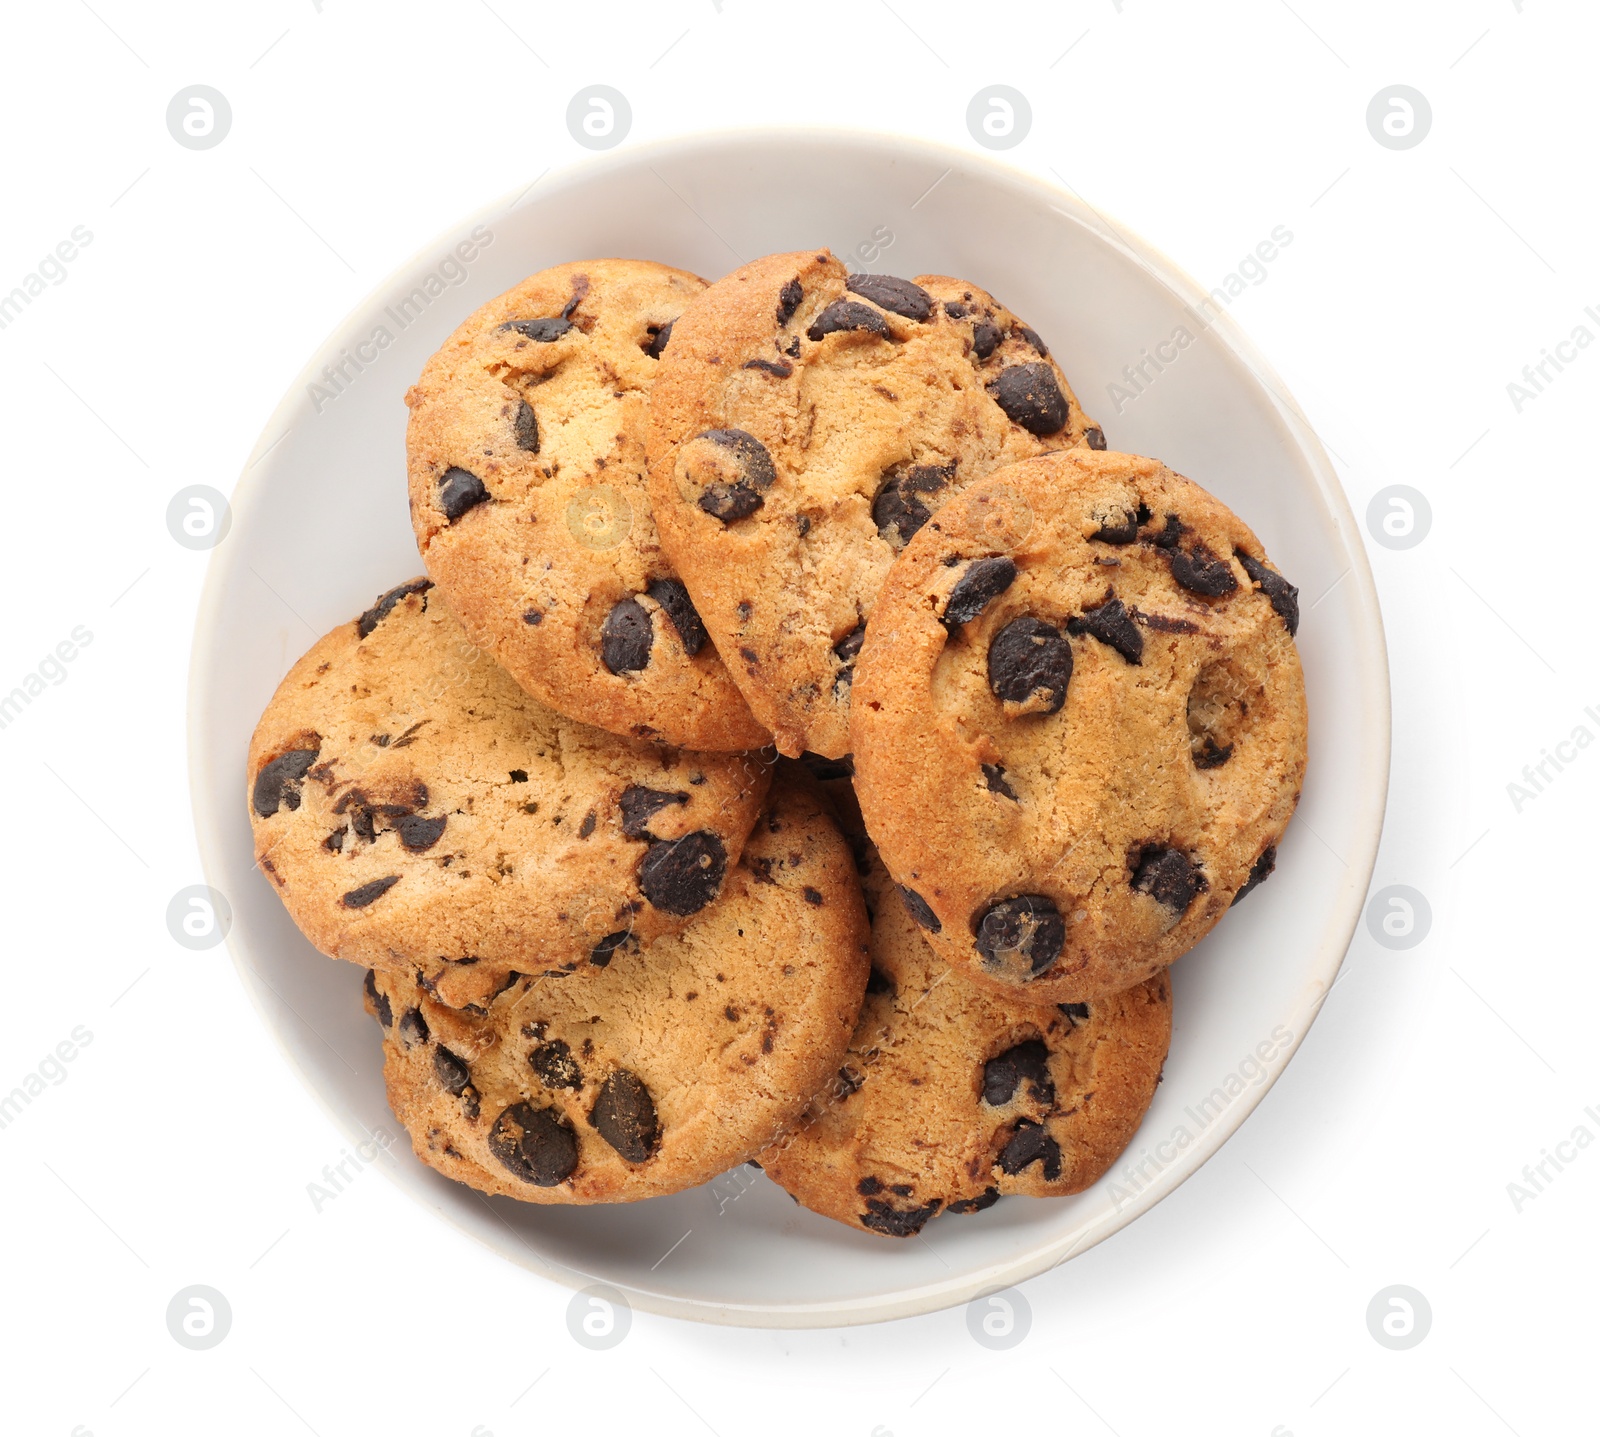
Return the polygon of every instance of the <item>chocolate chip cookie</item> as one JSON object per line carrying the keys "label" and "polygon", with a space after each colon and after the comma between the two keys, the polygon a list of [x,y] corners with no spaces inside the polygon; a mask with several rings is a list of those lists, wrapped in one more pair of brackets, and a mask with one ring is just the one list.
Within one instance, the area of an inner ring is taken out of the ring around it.
{"label": "chocolate chip cookie", "polygon": [[748,750],[769,742],[726,671],[687,591],[662,552],[645,489],[645,429],[649,394],[680,311],[706,286],[697,276],[659,264],[613,259],[561,265],[533,276],[470,315],[430,360],[406,399],[411,411],[407,440],[412,521],[424,563],[475,644],[493,656],[529,693],[561,714],[615,733],[701,750]]}
{"label": "chocolate chip cookie", "polygon": [[877,591],[894,557],[942,503],[1001,464],[1076,444],[1105,447],[1039,336],[984,290],[958,279],[851,274],[826,251],[767,256],[718,280],[682,313],[661,363],[651,399],[650,492],[662,541],[751,708],[786,755],[810,750],[835,759],[846,752],[853,665]]}
{"label": "chocolate chip cookie", "polygon": [[783,775],[738,862],[730,867],[723,896],[676,936],[619,944],[604,971],[587,970],[559,978],[522,979],[478,1017],[442,1007],[420,986],[394,974],[369,974],[366,1005],[384,1027],[385,1079],[391,1105],[424,1163],[482,1191],[543,1203],[617,1202],[670,1193],[708,1180],[747,1157],[789,1124],[826,1085],[844,1057],[867,978],[867,922],[850,852],[820,795],[804,776]]}
{"label": "chocolate chip cookie", "polygon": [[417,578],[386,593],[364,614],[322,638],[286,675],[258,724],[248,753],[248,804],[258,863],[311,943],[327,954],[416,979],[446,1003],[480,1005],[515,976],[603,963],[623,942],[678,931],[721,894],[770,785],[770,767],[752,755],[694,754],[623,738],[569,720],[540,705],[472,644],[429,580]]}
{"label": "chocolate chip cookie", "polygon": [[941,955],[987,986],[1059,1003],[1091,1000],[1145,980],[1194,946],[1238,900],[1271,874],[1277,846],[1299,797],[1306,763],[1307,709],[1294,636],[1299,618],[1297,591],[1270,563],[1257,536],[1215,497],[1153,460],[1076,449],[1025,462],[993,475],[936,514],[900,556],[881,592],[858,662],[851,722],[856,785],[866,822],[912,914]]}
{"label": "chocolate chip cookie", "polygon": [[872,921],[872,967],[860,1020],[833,1087],[801,1128],[756,1156],[767,1173],[813,1211],[891,1238],[913,1236],[936,1214],[980,1212],[1004,1195],[1059,1196],[1082,1192],[1104,1174],[1133,1137],[1154,1095],[1170,1038],[1170,986],[1165,972],[1105,999],[1059,1005],[1035,1001],[1032,992],[995,994],[969,983],[931,950],[860,825],[847,782],[826,785],[857,848]]}

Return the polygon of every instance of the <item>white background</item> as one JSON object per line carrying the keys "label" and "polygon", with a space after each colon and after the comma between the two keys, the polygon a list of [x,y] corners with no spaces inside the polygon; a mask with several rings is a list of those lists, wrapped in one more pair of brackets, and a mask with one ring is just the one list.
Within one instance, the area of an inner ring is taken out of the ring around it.
{"label": "white background", "polygon": [[[1598,752],[1587,748],[1518,812],[1506,786],[1600,707],[1592,597],[1599,531],[1590,443],[1600,352],[1586,350],[1518,413],[1506,386],[1600,307],[1594,188],[1596,13],[1576,1],[1092,0],[964,7],[875,0],[670,0],[633,6],[272,0],[248,7],[99,0],[7,9],[0,104],[6,153],[0,295],[81,224],[94,238],[0,335],[8,576],[0,691],[10,691],[80,624],[93,640],[0,735],[8,992],[0,1038],[0,1093],[82,1026],[93,1038],[0,1135],[5,1221],[0,1426],[21,1433],[519,1434],[557,1430],[896,1434],[1028,1429],[1113,1434],[1591,1431],[1600,1142],[1516,1202],[1507,1188],[1580,1125],[1600,1139],[1593,903]],[[185,777],[184,681],[205,560],[168,536],[167,501],[191,483],[225,490],[311,348],[397,264],[480,205],[584,154],[565,128],[567,100],[596,82],[630,99],[630,144],[707,127],[816,122],[915,133],[969,148],[967,102],[1000,82],[1030,98],[1033,129],[1007,160],[1071,187],[1215,286],[1279,224],[1294,238],[1231,312],[1279,367],[1334,450],[1358,517],[1377,488],[1404,482],[1431,501],[1432,529],[1413,549],[1369,545],[1387,623],[1396,708],[1392,801],[1374,888],[1405,883],[1430,900],[1428,937],[1400,952],[1359,931],[1341,981],[1288,1073],[1223,1153],[1162,1206],[1102,1246],[1024,1287],[1032,1331],[1003,1353],[974,1342],[962,1311],[833,1333],[732,1332],[638,1314],[619,1347],[588,1352],[566,1330],[568,1295],[438,1225],[371,1169],[318,1213],[306,1191],[344,1144],[263,1031],[222,949],[191,953],[167,934],[168,899],[200,878]],[[169,99],[198,82],[228,96],[233,128],[213,150],[180,148],[164,123]],[[197,1282],[227,1295],[233,1325],[218,1347],[191,1352],[168,1335],[168,1299]],[[1368,133],[1368,100],[1396,82],[1427,95],[1433,127],[1420,146],[1395,152]],[[1368,1301],[1394,1283],[1420,1290],[1433,1314],[1423,1342],[1391,1352],[1368,1332]]]}

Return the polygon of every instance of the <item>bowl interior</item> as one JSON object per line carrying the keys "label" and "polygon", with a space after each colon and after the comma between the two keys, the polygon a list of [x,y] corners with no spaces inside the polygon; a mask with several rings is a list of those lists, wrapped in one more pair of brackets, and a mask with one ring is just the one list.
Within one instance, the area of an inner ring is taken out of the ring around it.
{"label": "bowl interior", "polygon": [[[1358,532],[1325,456],[1275,377],[1226,319],[1192,307],[1204,294],[1172,265],[1067,195],[988,160],[901,139],[836,133],[756,133],[690,139],[591,159],[465,221],[371,294],[320,349],[273,416],[233,494],[233,528],[214,553],[197,631],[191,677],[191,779],[207,880],[232,904],[231,951],[260,1012],[310,1087],[353,1137],[384,1127],[397,1138],[388,1171],[417,1200],[516,1262],[576,1287],[604,1281],[644,1308],[715,1321],[780,1326],[868,1321],[940,1307],[1024,1278],[1092,1245],[1158,1201],[1212,1154],[1281,1073],[1337,972],[1369,880],[1387,787],[1388,695],[1381,622]],[[765,252],[825,244],[857,269],[964,276],[996,293],[1043,335],[1113,448],[1158,456],[1235,507],[1299,588],[1313,755],[1302,803],[1269,881],[1175,968],[1174,1045],[1154,1105],[1128,1153],[1096,1188],[1069,1200],[1007,1200],[979,1216],[937,1219],[914,1242],[871,1238],[806,1212],[752,1168],[674,1197],[612,1208],[545,1208],[483,1197],[436,1176],[415,1159],[384,1101],[377,1030],[359,1004],[360,970],[322,958],[300,936],[252,860],[245,802],[245,750],[255,722],[286,669],[315,639],[421,568],[407,518],[403,395],[432,351],[470,310],[537,269],[574,258],[622,255],[656,259],[713,277]]]}

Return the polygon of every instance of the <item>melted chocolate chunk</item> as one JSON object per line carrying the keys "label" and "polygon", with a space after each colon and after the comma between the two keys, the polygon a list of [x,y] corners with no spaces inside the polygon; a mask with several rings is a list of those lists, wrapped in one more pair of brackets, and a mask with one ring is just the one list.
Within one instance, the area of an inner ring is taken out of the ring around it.
{"label": "melted chocolate chunk", "polygon": [[692,657],[698,654],[708,640],[708,634],[684,584],[676,579],[654,579],[647,585],[646,592],[664,611],[676,630],[686,654]]}
{"label": "melted chocolate chunk", "polygon": [[1199,869],[1183,852],[1167,846],[1146,846],[1134,856],[1131,886],[1137,891],[1147,894],[1177,914],[1182,914],[1207,885]]}
{"label": "melted chocolate chunk", "polygon": [[886,275],[852,274],[847,276],[846,286],[849,291],[860,295],[881,308],[916,321],[927,321],[932,311],[932,300],[928,292],[911,281]]}
{"label": "melted chocolate chunk", "polygon": [[474,474],[463,468],[452,466],[446,470],[439,480],[439,505],[448,522],[455,522],[474,507],[487,501],[490,496],[482,481]]}
{"label": "melted chocolate chunk", "polygon": [[546,1088],[572,1090],[582,1088],[583,1074],[567,1043],[559,1038],[541,1044],[530,1052],[528,1062],[541,1082]]}
{"label": "melted chocolate chunk", "polygon": [[435,1073],[440,1082],[452,1095],[460,1096],[471,1083],[471,1074],[468,1064],[455,1053],[441,1045],[434,1051],[433,1064]]}
{"label": "melted chocolate chunk", "polygon": [[1041,362],[1006,367],[986,388],[1009,419],[1036,436],[1054,435],[1066,426],[1069,416],[1069,406],[1050,367]]}
{"label": "melted chocolate chunk", "polygon": [[675,319],[658,328],[648,325],[649,341],[643,346],[644,354],[659,360],[670,339]]}
{"label": "melted chocolate chunk", "polygon": [[601,657],[606,669],[615,675],[641,671],[648,666],[653,642],[653,628],[649,612],[633,597],[621,599],[611,610],[601,626]]}
{"label": "melted chocolate chunk", "polygon": [[638,882],[641,893],[654,907],[677,916],[689,916],[707,905],[719,892],[726,869],[726,850],[720,836],[708,830],[697,830],[675,841],[653,844],[641,860],[638,871]]}
{"label": "melted chocolate chunk", "polygon": [[707,485],[698,502],[700,508],[726,524],[748,517],[764,504],[762,493],[776,481],[776,470],[769,452],[756,437],[740,429],[716,429],[702,432],[696,439],[704,439],[732,452],[742,476],[734,482],[717,481]]}
{"label": "melted chocolate chunk", "polygon": [[1018,571],[1014,562],[1007,556],[993,556],[977,560],[970,565],[951,591],[941,619],[947,630],[952,631],[977,617],[989,602],[1007,590],[1016,579]]}
{"label": "melted chocolate chunk", "polygon": [[1048,357],[1049,351],[1043,340],[1030,326],[1020,325],[1017,331],[1036,352],[1042,357]]}
{"label": "melted chocolate chunk", "polygon": [[425,851],[438,842],[447,825],[447,816],[428,818],[417,815],[408,815],[399,819],[395,826],[402,844],[407,850],[415,852]]}
{"label": "melted chocolate chunk", "polygon": [[1009,957],[1016,955],[1027,965],[1029,977],[1038,976],[1057,960],[1064,944],[1065,924],[1056,904],[1046,896],[1026,894],[1002,900],[990,906],[983,914],[976,928],[975,941],[977,949],[992,966],[1004,966]]}
{"label": "melted chocolate chunk", "polygon": [[274,816],[282,806],[290,811],[298,810],[301,800],[301,782],[319,755],[320,747],[289,750],[264,764],[258,772],[252,791],[252,808],[261,819]]}
{"label": "melted chocolate chunk", "polygon": [[616,949],[622,946],[630,936],[629,930],[621,930],[604,936],[595,945],[590,954],[590,961],[593,966],[604,967],[609,964]]}
{"label": "melted chocolate chunk", "polygon": [[776,312],[776,321],[779,326],[785,326],[790,321],[803,298],[803,289],[797,277],[785,283],[779,293],[779,300]]}
{"label": "melted chocolate chunk", "polygon": [[1073,658],[1069,641],[1057,628],[1037,618],[1025,615],[1011,621],[996,633],[990,643],[987,661],[988,680],[992,692],[1001,702],[1024,703],[1042,700],[1044,714],[1053,714],[1062,709],[1073,668]]}
{"label": "melted chocolate chunk", "polygon": [[1191,741],[1191,758],[1196,769],[1206,770],[1222,767],[1231,757],[1234,746],[1230,744],[1219,747],[1210,735],[1204,735],[1197,749]]}
{"label": "melted chocolate chunk", "polygon": [[1097,451],[1105,451],[1107,447],[1106,437],[1102,429],[1098,426],[1089,426],[1085,431],[1085,443],[1089,449]]}
{"label": "melted chocolate chunk", "polygon": [[370,635],[402,599],[413,593],[425,593],[433,587],[432,581],[427,579],[414,579],[398,586],[379,597],[371,608],[363,613],[357,621],[358,637],[363,640]]}
{"label": "melted chocolate chunk", "polygon": [[348,909],[360,909],[368,906],[379,898],[400,881],[400,875],[392,875],[374,880],[345,893],[341,899],[342,906]]}
{"label": "melted chocolate chunk", "polygon": [[999,794],[1013,801],[1018,801],[1018,796],[1005,778],[1005,769],[1000,765],[980,764],[981,769],[988,791]]}
{"label": "melted chocolate chunk", "polygon": [[1092,540],[1119,546],[1130,544],[1137,538],[1139,529],[1151,518],[1149,510],[1141,501],[1133,513],[1122,513],[1117,522],[1106,522],[1090,536]]}
{"label": "melted chocolate chunk", "polygon": [[659,1144],[661,1135],[658,1117],[650,1092],[641,1079],[628,1070],[618,1069],[607,1076],[588,1118],[602,1137],[629,1163],[643,1163],[652,1156]]}
{"label": "melted chocolate chunk", "polygon": [[899,1210],[883,1199],[868,1199],[866,1212],[860,1214],[859,1220],[863,1226],[877,1233],[894,1237],[909,1237],[917,1234],[940,1209],[942,1203],[937,1198],[925,1206]]}
{"label": "melted chocolate chunk", "polygon": [[398,1032],[404,1048],[409,1049],[428,1041],[430,1034],[429,1027],[419,1010],[413,1007],[406,1010],[399,1019]]}
{"label": "melted chocolate chunk", "polygon": [[1182,588],[1205,597],[1221,597],[1234,592],[1239,586],[1230,565],[1215,555],[1205,544],[1196,541],[1188,551],[1174,546],[1165,550],[1172,577]]}
{"label": "melted chocolate chunk", "polygon": [[837,300],[827,306],[813,321],[806,331],[808,339],[819,341],[829,334],[840,332],[859,331],[887,337],[889,332],[887,322],[876,308],[855,301]]}
{"label": "melted chocolate chunk", "polygon": [[1042,1040],[1032,1039],[1020,1043],[985,1063],[981,1101],[990,1106],[1004,1106],[1012,1101],[1024,1080],[1028,1083],[1034,1100],[1047,1105],[1054,1102],[1055,1090],[1048,1066],[1049,1052]]}
{"label": "melted chocolate chunk", "polygon": [[368,968],[364,981],[364,991],[382,1027],[386,1029],[392,1026],[393,1020],[392,1008],[388,997],[377,988],[375,971]]}
{"label": "melted chocolate chunk", "polygon": [[1236,905],[1248,894],[1265,881],[1275,869],[1276,855],[1276,845],[1269,845],[1260,855],[1251,869],[1246,882],[1237,892],[1231,902],[1230,906]]}
{"label": "melted chocolate chunk", "polygon": [[529,339],[542,343],[552,342],[573,330],[575,326],[566,317],[552,317],[509,321],[500,326],[501,331],[511,330]]}
{"label": "melted chocolate chunk", "polygon": [[973,336],[974,353],[978,360],[985,361],[991,356],[1000,343],[1001,333],[998,327],[990,321],[985,319],[977,322],[974,327]]}
{"label": "melted chocolate chunk", "polygon": [[493,1156],[518,1179],[542,1187],[553,1187],[565,1180],[577,1168],[578,1150],[576,1135],[556,1112],[548,1108],[536,1108],[525,1102],[518,1102],[505,1109],[496,1120],[489,1134],[488,1145]]}
{"label": "melted chocolate chunk", "polygon": [[947,1214],[969,1214],[979,1212],[993,1206],[1001,1198],[997,1188],[991,1187],[977,1197],[950,1203],[944,1208]]}
{"label": "melted chocolate chunk", "polygon": [[660,791],[633,784],[622,792],[619,802],[622,818],[622,831],[626,837],[635,839],[655,837],[648,832],[648,825],[654,814],[671,805],[687,805],[690,795],[681,791]]}
{"label": "melted chocolate chunk", "polygon": [[744,363],[742,368],[759,370],[780,378],[787,378],[792,374],[793,368],[788,362],[781,360],[752,359]]}
{"label": "melted chocolate chunk", "polygon": [[946,315],[953,319],[959,319],[965,317],[968,312],[967,306],[959,301],[946,301],[943,306]]}
{"label": "melted chocolate chunk", "polygon": [[944,466],[928,465],[916,466],[888,478],[874,500],[872,514],[880,537],[898,549],[903,547],[931,517],[931,511],[918,495],[935,493],[944,488],[954,476],[956,465],[954,461]]}
{"label": "melted chocolate chunk", "polygon": [[900,884],[899,893],[907,911],[920,926],[934,933],[939,933],[942,929],[941,921],[920,894],[908,887]]}
{"label": "melted chocolate chunk", "polygon": [[699,508],[725,524],[747,518],[763,505],[764,501],[761,495],[742,483],[727,483],[718,481],[708,485],[698,500]]}
{"label": "melted chocolate chunk", "polygon": [[1279,574],[1243,551],[1236,549],[1235,555],[1250,578],[1269,599],[1272,607],[1282,619],[1292,638],[1297,632],[1299,620],[1298,589]]}
{"label": "melted chocolate chunk", "polygon": [[1061,1172],[1061,1155],[1059,1146],[1042,1125],[1022,1119],[1000,1153],[998,1162],[1002,1172],[1008,1175],[1016,1175],[1035,1162],[1042,1163],[1042,1174],[1046,1181],[1057,1181]]}
{"label": "melted chocolate chunk", "polygon": [[1121,601],[1108,593],[1106,600],[1096,608],[1088,610],[1080,617],[1069,619],[1067,625],[1068,632],[1075,635],[1088,634],[1113,649],[1129,664],[1138,665],[1142,661],[1143,636]]}
{"label": "melted chocolate chunk", "polygon": [[516,444],[519,449],[531,453],[539,453],[540,437],[536,414],[526,400],[519,399],[513,422],[513,430]]}

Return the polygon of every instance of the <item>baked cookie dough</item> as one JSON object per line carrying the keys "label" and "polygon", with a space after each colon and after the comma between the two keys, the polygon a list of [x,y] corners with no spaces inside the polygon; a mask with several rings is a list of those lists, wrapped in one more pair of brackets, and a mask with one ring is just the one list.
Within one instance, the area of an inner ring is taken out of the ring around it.
{"label": "baked cookie dough", "polygon": [[662,552],[645,489],[645,430],[650,390],[678,314],[706,286],[693,274],[650,262],[610,259],[561,265],[534,275],[473,313],[431,358],[406,400],[412,411],[407,436],[411,514],[423,563],[474,642],[495,658],[532,695],[561,714],[618,734],[700,750],[749,750],[769,742],[721,662],[681,581]]}
{"label": "baked cookie dough", "polygon": [[619,945],[605,971],[590,969],[559,978],[521,979],[477,1017],[438,1005],[422,987],[396,974],[369,973],[365,1002],[383,1026],[386,1082],[391,1105],[424,1163],[481,1191],[542,1203],[620,1202],[664,1194],[704,1182],[749,1157],[793,1121],[828,1084],[845,1054],[867,977],[867,922],[850,852],[819,793],[803,776],[781,776],[718,902],[702,912],[680,935]]}
{"label": "baked cookie dough", "polygon": [[905,549],[882,590],[859,657],[851,717],[856,788],[868,828],[933,947],[975,981],[1049,1002],[1082,1002],[1124,989],[1162,970],[1202,939],[1226,911],[1272,871],[1277,846],[1299,798],[1306,763],[1307,709],[1294,635],[1299,619],[1296,589],[1271,566],[1257,537],[1215,497],[1151,459],[1074,449],[999,471],[944,508]]}
{"label": "baked cookie dough", "polygon": [[662,542],[751,708],[784,753],[845,754],[854,660],[879,587],[897,553],[942,504],[999,465],[1072,445],[1105,446],[1040,337],[990,295],[966,281],[927,274],[911,281],[880,275],[851,275],[830,253],[806,251],[757,259],[713,284],[684,311],[663,356],[651,398],[650,491]]}
{"label": "baked cookie dough", "polygon": [[801,1128],[757,1155],[766,1173],[810,1209],[873,1233],[894,1237],[913,1236],[936,1214],[980,1212],[1004,1195],[1061,1196],[1081,1192],[1102,1177],[1133,1137],[1154,1095],[1171,1036],[1170,984],[1164,972],[1122,993],[1082,1004],[1036,1002],[1031,992],[996,994],[970,983],[931,950],[861,828],[847,782],[826,784],[858,851],[872,924],[872,964],[866,1000],[833,1088]]}
{"label": "baked cookie dough", "polygon": [[514,976],[603,962],[629,937],[647,940],[680,929],[721,894],[768,790],[770,768],[755,755],[691,753],[623,739],[562,717],[535,701],[472,644],[429,580],[417,578],[384,594],[367,613],[327,635],[289,670],[259,722],[248,753],[248,803],[257,860],[307,939],[326,954],[416,979],[450,1004],[482,1004]]}

